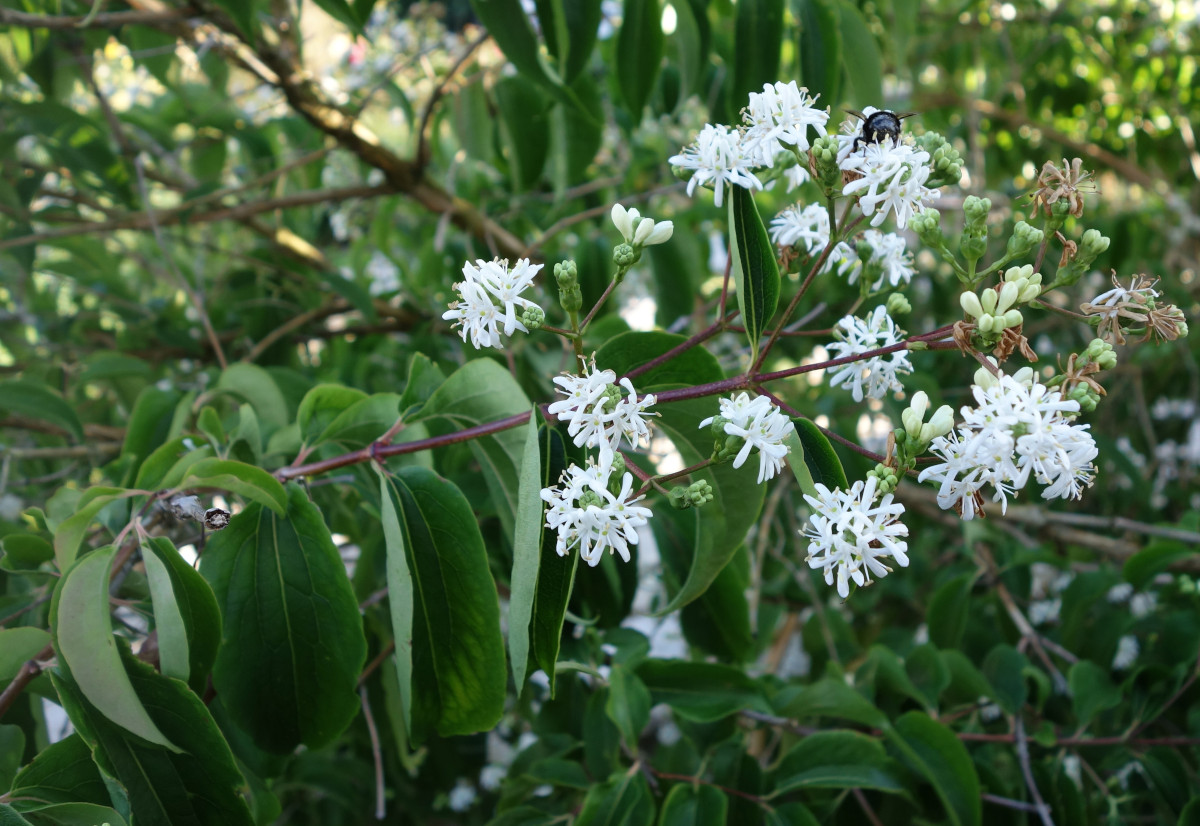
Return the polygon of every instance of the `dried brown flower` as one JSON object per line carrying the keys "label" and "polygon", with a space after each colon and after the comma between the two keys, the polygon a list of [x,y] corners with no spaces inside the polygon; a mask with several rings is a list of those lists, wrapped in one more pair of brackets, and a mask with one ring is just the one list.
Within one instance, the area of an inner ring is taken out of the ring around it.
{"label": "dried brown flower", "polygon": [[1069,162],[1064,157],[1061,169],[1050,160],[1045,163],[1037,179],[1038,189],[1032,194],[1034,211],[1041,209],[1047,216],[1051,215],[1051,206],[1064,197],[1070,205],[1069,214],[1078,217],[1082,216],[1084,209],[1083,195],[1099,192],[1095,182],[1091,180],[1092,173],[1082,170],[1082,158],[1076,158]]}
{"label": "dried brown flower", "polygon": [[[1113,288],[1097,297],[1092,301],[1081,304],[1080,309],[1084,314],[1102,316],[1096,331],[1099,338],[1120,346],[1127,343],[1122,327],[1140,327],[1149,323],[1147,317],[1155,307],[1154,299],[1158,294],[1154,287],[1158,280],[1141,274],[1132,277],[1129,287],[1122,286],[1113,270],[1111,277]],[[1122,318],[1127,322],[1122,325]]]}

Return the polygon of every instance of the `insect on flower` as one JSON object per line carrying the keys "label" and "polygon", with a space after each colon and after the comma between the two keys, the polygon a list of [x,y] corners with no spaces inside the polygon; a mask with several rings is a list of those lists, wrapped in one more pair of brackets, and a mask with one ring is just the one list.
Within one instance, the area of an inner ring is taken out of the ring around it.
{"label": "insect on flower", "polygon": [[901,121],[916,114],[912,112],[898,114],[889,110],[878,110],[865,114],[856,110],[848,108],[844,111],[861,119],[863,123],[861,134],[855,138],[851,148],[851,152],[857,151],[859,142],[866,144],[877,143],[886,137],[891,139],[894,144],[899,142],[901,130]]}

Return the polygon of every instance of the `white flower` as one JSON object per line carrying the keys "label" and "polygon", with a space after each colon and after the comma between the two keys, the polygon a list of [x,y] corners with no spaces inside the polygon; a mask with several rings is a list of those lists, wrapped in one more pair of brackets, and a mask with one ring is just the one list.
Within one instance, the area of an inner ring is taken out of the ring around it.
{"label": "white flower", "polygon": [[[862,401],[864,394],[871,398],[882,398],[888,391],[903,389],[896,374],[913,372],[907,350],[898,350],[888,354],[875,356],[841,366],[829,379],[830,386],[850,389],[855,401]],[[900,343],[902,339],[901,332],[887,313],[886,307],[879,305],[865,321],[849,316],[844,318],[835,326],[835,334],[842,339],[826,346],[836,359],[851,356]]]}
{"label": "white flower", "polygon": [[1131,614],[1136,618],[1141,618],[1152,612],[1157,606],[1157,598],[1155,594],[1151,592],[1141,592],[1134,595],[1131,599],[1129,605]]}
{"label": "white flower", "polygon": [[930,176],[929,154],[906,144],[893,144],[889,138],[882,142],[867,144],[860,152],[850,153],[841,164],[843,170],[857,172],[861,177],[846,184],[842,189],[845,196],[859,195],[859,208],[865,216],[875,215],[870,224],[876,227],[883,223],[889,210],[893,212],[898,226],[903,229],[914,213],[925,206],[925,200],[941,196],[939,191],[930,189],[924,185]]}
{"label": "white flower", "polygon": [[893,570],[882,561],[890,557],[903,568],[908,566],[906,537],[909,529],[898,519],[904,512],[903,505],[894,502],[892,493],[882,496],[876,505],[877,479],[871,477],[864,481],[856,481],[849,491],[828,488],[817,482],[818,497],[804,496],[813,510],[803,534],[811,541],[807,561],[811,568],[822,570],[827,584],[836,584],[839,597],[848,598],[850,581],[861,587],[870,584],[872,575],[881,579]]}
{"label": "white flower", "polygon": [[507,774],[507,768],[496,764],[489,764],[484,766],[480,773],[478,782],[480,787],[487,791],[495,791],[499,789],[503,780]]}
{"label": "white flower", "polygon": [[618,384],[613,370],[596,371],[594,360],[590,366],[584,363],[582,376],[567,374],[552,379],[560,388],[556,391],[567,397],[548,405],[548,412],[568,424],[568,432],[577,446],[599,447],[602,461],[611,461],[612,454],[618,447],[624,436],[632,448],[642,441],[649,442],[650,432],[646,417],[658,414],[646,412],[656,401],[654,394],[647,394],[639,400],[631,381],[623,377]]}
{"label": "white flower", "polygon": [[1006,506],[1008,497],[1025,487],[1031,476],[1044,487],[1043,498],[1078,498],[1093,479],[1095,468],[1091,461],[1099,454],[1086,426],[1071,423],[1079,403],[1063,399],[1060,393],[1034,381],[1030,372],[1025,382],[1016,376],[1004,376],[972,390],[978,407],[965,407],[960,410],[963,420],[956,431],[934,439],[930,450],[944,461],[920,472],[919,481],[934,480],[939,484],[938,503],[943,508],[959,508],[965,520],[973,517],[979,505],[979,493],[986,483],[994,489],[993,500]]}
{"label": "white flower", "polygon": [[[905,240],[895,233],[882,233],[874,229],[865,231],[858,244],[866,244],[872,251],[867,265],[872,268],[878,267],[881,271],[879,278],[870,287],[871,291],[877,291],[881,289],[885,280],[893,287],[909,283],[915,273],[912,254],[907,251]],[[854,284],[856,277],[851,277],[848,282]]]}
{"label": "white flower", "polygon": [[621,233],[626,243],[638,247],[649,246],[664,243],[671,238],[673,231],[673,221],[656,222],[649,218],[643,218],[636,208],[627,210],[619,203],[613,206],[611,216],[614,224]]}
{"label": "white flower", "polygon": [[448,796],[448,806],[452,811],[459,812],[465,812],[472,806],[476,798],[476,789],[470,782],[463,778],[459,778],[455,786],[450,792]]}
{"label": "white flower", "polygon": [[[781,471],[789,449],[782,441],[793,431],[792,421],[764,396],[757,396],[752,400],[746,392],[735,397],[720,400],[720,417],[725,420],[722,430],[727,434],[740,437],[745,441],[733,461],[733,468],[739,468],[744,464],[752,449],[757,449],[761,458],[757,482],[761,484]],[[717,417],[710,417],[700,422],[699,427],[703,428],[712,424]]]}
{"label": "white flower", "polygon": [[652,514],[650,509],[636,505],[643,497],[631,498],[633,478],[629,472],[624,473],[620,491],[615,495],[608,490],[612,468],[610,463],[593,464],[590,460],[588,466],[582,469],[575,465],[569,466],[560,478],[559,487],[542,489],[540,496],[550,507],[545,511],[546,527],[558,532],[556,548],[558,555],[565,556],[578,547],[582,559],[593,567],[599,563],[606,549],[619,554],[626,563],[631,558],[628,546],[638,544],[637,528],[645,525]]}
{"label": "white flower", "polygon": [[1125,602],[1132,596],[1134,589],[1132,584],[1126,582],[1122,582],[1110,588],[1105,597],[1109,603],[1118,604]]}
{"label": "white flower", "polygon": [[798,87],[795,81],[764,84],[763,93],[750,93],[748,106],[743,111],[743,120],[748,127],[742,139],[747,151],[757,155],[760,166],[773,167],[774,156],[783,146],[792,147],[795,152],[806,152],[811,148],[807,129],[811,126],[818,135],[825,136],[829,112],[814,108],[815,97],[810,97],[806,88]]}
{"label": "white flower", "polygon": [[1118,639],[1117,649],[1111,664],[1112,669],[1119,671],[1126,670],[1135,663],[1140,651],[1138,639],[1133,635],[1124,635]]}
{"label": "white flower", "polygon": [[441,318],[453,321],[464,341],[471,340],[472,345],[478,349],[489,346],[502,349],[499,324],[503,321],[503,334],[510,337],[515,330],[529,332],[517,316],[517,307],[525,308],[537,306],[533,301],[521,297],[543,265],[532,265],[528,259],[521,259],[510,269],[507,260],[466,262],[462,270],[465,280],[453,286],[460,297]]}
{"label": "white flower", "polygon": [[1061,609],[1061,599],[1056,598],[1051,600],[1040,600],[1030,603],[1028,611],[1029,622],[1036,626],[1057,622]]}
{"label": "white flower", "polygon": [[762,189],[762,183],[751,171],[758,163],[754,153],[743,146],[741,133],[723,125],[706,124],[693,143],[679,154],[670,158],[669,163],[679,168],[693,170],[686,192],[691,197],[698,185],[711,186],[714,191],[714,204],[719,208],[722,204],[725,184],[741,186],[748,189]]}
{"label": "white flower", "polygon": [[400,288],[399,270],[395,263],[380,251],[376,250],[365,267],[365,271],[371,280],[369,291],[372,296],[376,296],[395,291]]}
{"label": "white flower", "polygon": [[805,251],[811,254],[819,253],[829,243],[830,229],[830,222],[827,209],[822,205],[814,204],[801,208],[800,204],[795,204],[783,210],[771,221],[770,232],[773,243],[781,247],[798,246],[802,241]]}

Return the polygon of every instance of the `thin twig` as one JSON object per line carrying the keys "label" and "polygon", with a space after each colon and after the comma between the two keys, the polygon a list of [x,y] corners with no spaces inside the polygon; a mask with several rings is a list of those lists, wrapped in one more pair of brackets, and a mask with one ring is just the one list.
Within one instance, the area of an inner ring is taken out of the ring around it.
{"label": "thin twig", "polygon": [[1022,801],[995,795],[988,793],[983,793],[980,798],[985,802],[991,803],[1015,810],[1036,813],[1040,811],[1036,805]]}
{"label": "thin twig", "polygon": [[435,106],[444,95],[450,82],[472,57],[478,48],[491,36],[489,32],[485,30],[468,45],[466,49],[437,85],[430,97],[422,114],[418,129],[418,143],[416,157],[419,164],[427,163],[429,153],[428,144],[428,128]]}
{"label": "thin twig", "polygon": [[1013,730],[1015,741],[1015,749],[1027,787],[1035,803],[1037,812],[1044,826],[1055,826],[1049,808],[1045,803],[1036,784],[1032,771],[1026,737],[1022,719],[1019,714],[1013,717]]}
{"label": "thin twig", "polygon": [[374,766],[376,795],[375,819],[382,820],[386,817],[385,792],[382,753],[378,731],[371,710],[366,686],[360,686],[360,695],[363,715],[369,735]]}
{"label": "thin twig", "polygon": [[0,7],[0,25],[27,28],[66,31],[78,30],[82,27],[91,28],[115,28],[128,25],[148,25],[155,26],[183,20],[189,15],[187,9],[155,11],[136,10],[111,12],[84,16],[42,15],[28,13]]}

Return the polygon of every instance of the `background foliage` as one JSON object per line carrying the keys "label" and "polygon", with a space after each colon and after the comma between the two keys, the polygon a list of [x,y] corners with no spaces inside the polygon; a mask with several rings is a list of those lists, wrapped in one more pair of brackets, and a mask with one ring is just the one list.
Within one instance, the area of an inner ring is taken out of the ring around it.
{"label": "background foliage", "polygon": [[[952,225],[963,194],[991,196],[996,228],[1023,216],[1041,163],[1081,155],[1102,189],[1069,233],[1093,226],[1112,239],[1101,272],[1157,274],[1168,300],[1194,313],[1199,225],[1195,11],[1190,3],[636,0],[534,3],[536,23],[512,0],[436,4],[363,0],[78,3],[71,0],[6,0],[0,11],[0,536],[0,790],[4,823],[358,823],[384,808],[395,822],[862,823],[1197,822],[1197,565],[1200,372],[1193,344],[1123,348],[1091,427],[1101,447],[1101,477],[1080,503],[1052,510],[1033,499],[985,522],[962,523],[935,508],[929,491],[903,485],[913,565],[842,602],[803,563],[799,491],[788,478],[761,489],[726,467],[711,473],[719,499],[701,518],[659,504],[653,524],[658,556],[589,568],[514,540],[530,491],[551,483],[573,451],[557,431],[513,426],[462,442],[462,429],[518,419],[553,396],[550,378],[571,364],[557,340],[543,333],[476,360],[441,319],[464,259],[576,259],[588,307],[610,278],[614,201],[675,221],[674,240],[652,250],[590,329],[586,348],[619,372],[665,351],[712,318],[724,268],[724,211],[683,196],[665,161],[706,122],[733,122],[750,91],[794,77],[831,105],[918,111],[905,128],[943,132],[965,157],[968,177],[937,204]],[[802,375],[773,389],[806,416],[877,452],[905,401],[863,405]],[[724,332],[668,372],[642,376],[640,392],[716,380],[740,370],[742,335]],[[921,254],[907,330],[928,331],[957,317],[957,292],[932,254]],[[916,353],[908,387],[955,406],[967,402],[970,371],[955,353]],[[220,496],[238,512],[228,530],[207,535],[156,506],[161,490]],[[712,400],[663,407],[662,426],[687,462],[706,455]],[[812,329],[833,326],[858,291],[829,277],[806,307]],[[287,468],[365,450],[386,433],[392,458],[333,467],[301,486]],[[1087,332],[1037,318],[1025,330],[1041,352],[1082,348]],[[778,368],[812,359],[821,337],[795,336],[771,352]],[[1099,271],[1067,298],[1076,305],[1107,288]],[[873,464],[838,446],[850,480]],[[790,202],[778,189],[756,198],[765,216]],[[710,587],[678,595],[701,564]],[[430,439],[438,448],[403,453],[403,444]]]}

